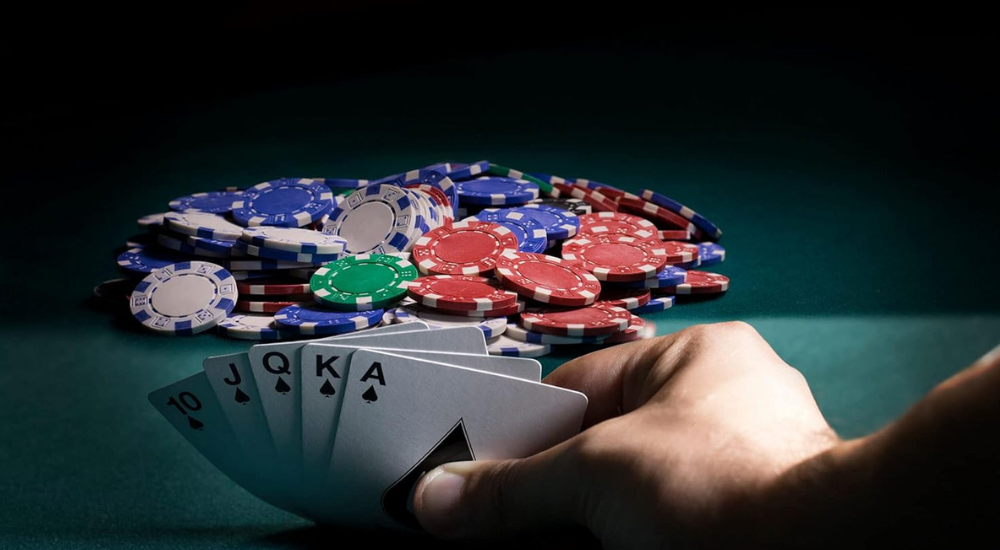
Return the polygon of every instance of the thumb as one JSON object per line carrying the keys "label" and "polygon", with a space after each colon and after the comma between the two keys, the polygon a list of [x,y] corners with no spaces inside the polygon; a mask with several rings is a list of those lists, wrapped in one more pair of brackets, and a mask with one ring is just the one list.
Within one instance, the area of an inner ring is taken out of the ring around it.
{"label": "thumb", "polygon": [[581,479],[560,463],[554,448],[544,453],[524,459],[508,460],[459,462],[442,465],[425,474],[415,488],[413,503],[415,514],[424,529],[433,535],[445,538],[478,538],[499,535],[511,535],[547,524],[583,523],[584,515],[579,497],[586,490]]}

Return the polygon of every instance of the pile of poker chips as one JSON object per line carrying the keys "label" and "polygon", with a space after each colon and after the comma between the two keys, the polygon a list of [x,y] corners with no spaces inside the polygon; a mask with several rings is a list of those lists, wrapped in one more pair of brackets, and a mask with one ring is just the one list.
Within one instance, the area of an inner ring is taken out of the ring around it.
{"label": "pile of poker chips", "polygon": [[132,277],[108,281],[94,289],[96,296],[129,304],[134,318],[153,331],[169,334],[196,334],[213,328],[229,337],[256,340],[321,337],[385,324],[421,320],[433,327],[478,326],[488,339],[491,354],[539,357],[559,345],[620,343],[654,336],[656,327],[639,316],[673,307],[675,296],[717,294],[729,289],[726,276],[692,269],[723,262],[726,250],[716,242],[723,232],[703,215],[660,193],[645,189],[636,194],[602,183],[520,171],[485,161],[469,164],[441,163],[375,180],[332,178],[280,178],[242,190],[234,188],[185,196],[169,202],[171,212],[143,216],[137,223],[148,232],[129,239],[117,262]]}

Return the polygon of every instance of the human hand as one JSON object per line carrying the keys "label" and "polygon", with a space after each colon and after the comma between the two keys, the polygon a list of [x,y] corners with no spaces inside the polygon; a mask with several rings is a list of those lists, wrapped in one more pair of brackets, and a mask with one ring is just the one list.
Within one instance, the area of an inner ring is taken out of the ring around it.
{"label": "human hand", "polygon": [[753,328],[741,322],[694,326],[671,335],[601,350],[567,362],[544,380],[548,383],[580,391],[590,398],[583,433],[555,447],[525,459],[453,463],[427,473],[415,489],[414,508],[420,523],[433,535],[448,538],[476,538],[519,534],[557,525],[585,526],[607,548],[648,548],[683,543],[737,543],[744,547],[768,542],[782,527],[770,511],[795,509],[795,491],[784,486],[809,479],[796,468],[840,443],[820,412],[802,374],[782,361]]}

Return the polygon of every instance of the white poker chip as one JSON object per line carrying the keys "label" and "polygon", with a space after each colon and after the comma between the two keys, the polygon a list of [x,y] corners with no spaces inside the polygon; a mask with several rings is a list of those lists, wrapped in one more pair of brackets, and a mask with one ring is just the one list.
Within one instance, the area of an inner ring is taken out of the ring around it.
{"label": "white poker chip", "polygon": [[282,334],[275,326],[275,321],[273,315],[233,314],[219,322],[217,331],[226,336],[238,339],[260,341],[272,341],[282,339]]}
{"label": "white poker chip", "polygon": [[487,340],[488,353],[491,355],[521,357],[538,357],[546,355],[551,352],[551,346],[547,344],[537,344],[517,341],[502,334],[493,338]]}
{"label": "white poker chip", "polygon": [[507,328],[507,317],[483,318],[449,315],[431,311],[417,304],[397,307],[394,311],[395,323],[406,323],[416,321],[421,321],[427,324],[432,329],[460,327],[476,327],[483,331],[486,338],[491,338],[504,333]]}
{"label": "white poker chip", "polygon": [[165,334],[184,335],[197,334],[215,326],[232,312],[238,297],[236,280],[227,270],[215,264],[201,261],[191,261],[172,264],[153,271],[136,286],[130,297],[130,311],[138,321],[151,330]]}
{"label": "white poker chip", "polygon": [[210,213],[196,212],[169,212],[164,215],[164,224],[167,229],[181,234],[224,241],[235,241],[241,237],[244,228],[229,221],[222,216]]}
{"label": "white poker chip", "polygon": [[345,250],[346,240],[334,235],[326,235],[317,231],[307,229],[272,226],[254,226],[243,229],[240,241],[259,247],[301,254],[325,255],[340,254]]}
{"label": "white poker chip", "polygon": [[417,218],[421,209],[412,202],[408,193],[402,188],[389,184],[377,184],[360,189],[348,196],[346,200],[332,211],[329,219],[323,228],[323,234],[341,237],[347,241],[344,253],[353,255],[366,253],[379,254],[409,251],[413,243],[413,236],[417,231]]}

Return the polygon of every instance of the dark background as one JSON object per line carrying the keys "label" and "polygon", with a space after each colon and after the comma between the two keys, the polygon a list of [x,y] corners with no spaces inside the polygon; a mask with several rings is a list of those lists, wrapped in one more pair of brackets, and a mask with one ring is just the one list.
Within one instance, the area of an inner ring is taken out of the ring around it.
{"label": "dark background", "polygon": [[[441,161],[487,158],[517,168],[596,179],[632,190],[652,186],[693,206],[723,227],[729,258],[718,270],[733,277],[733,289],[721,299],[681,306],[652,317],[661,335],[696,322],[747,319],[808,379],[825,414],[844,437],[860,436],[885,425],[936,384],[995,345],[1000,335],[1000,240],[995,69],[997,42],[991,19],[976,13],[709,10],[571,9],[544,4],[258,3],[227,2],[195,7],[175,5],[108,8],[4,5],[2,18],[4,88],[0,288],[0,547],[326,548],[337,538],[253,500],[201,459],[145,402],[146,393],[197,371],[204,356],[245,350],[247,344],[208,335],[187,340],[158,338],[86,305],[92,286],[118,275],[113,252],[134,231],[135,217],[160,210],[175,196],[286,176],[377,177]],[[570,348],[541,360],[547,373],[582,350]]]}

